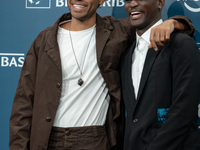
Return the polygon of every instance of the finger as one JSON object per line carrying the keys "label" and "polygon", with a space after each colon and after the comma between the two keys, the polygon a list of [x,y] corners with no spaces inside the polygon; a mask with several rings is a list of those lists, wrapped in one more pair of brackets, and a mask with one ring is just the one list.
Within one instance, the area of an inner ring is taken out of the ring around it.
{"label": "finger", "polygon": [[170,36],[171,32],[167,31],[166,30],[165,37],[165,42],[169,41],[170,40]]}
{"label": "finger", "polygon": [[158,41],[157,45],[162,46],[164,46],[165,41],[166,43],[165,36],[163,33],[161,36],[160,34],[159,43]]}
{"label": "finger", "polygon": [[152,48],[151,42],[148,46],[149,49]]}
{"label": "finger", "polygon": [[151,32],[150,37],[151,48],[154,48],[152,49],[157,50],[157,46],[154,39],[155,34],[155,30],[152,28]]}
{"label": "finger", "polygon": [[161,35],[160,34],[162,33],[158,32],[157,33],[155,37],[155,41],[157,45],[162,46],[163,45],[161,41]]}
{"label": "finger", "polygon": [[157,50],[157,46],[155,41],[155,37],[152,37],[150,40],[152,48],[155,50]]}
{"label": "finger", "polygon": [[161,32],[160,37],[160,41],[162,44],[165,43],[165,36],[166,32]]}
{"label": "finger", "polygon": [[151,45],[153,49],[157,51],[158,50],[157,46],[155,42],[155,41],[154,37],[153,39],[150,39]]}

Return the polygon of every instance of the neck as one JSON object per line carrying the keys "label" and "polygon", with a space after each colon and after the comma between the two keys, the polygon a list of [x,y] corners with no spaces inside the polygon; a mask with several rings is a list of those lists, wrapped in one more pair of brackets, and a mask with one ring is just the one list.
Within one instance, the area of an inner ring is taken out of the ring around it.
{"label": "neck", "polygon": [[136,31],[139,36],[143,36],[141,35],[143,34],[156,23],[162,18],[160,17],[157,19],[156,19],[150,23],[146,26],[140,29],[141,28],[136,28]]}
{"label": "neck", "polygon": [[81,21],[76,19],[72,18],[71,23],[71,29],[70,27],[71,31],[77,31],[84,30],[90,28],[96,24],[96,15],[94,19],[93,19]]}
{"label": "neck", "polygon": [[96,14],[94,14],[90,19],[82,20],[84,21],[80,20],[76,19],[77,18],[72,17],[71,22],[69,22],[65,24],[64,23],[61,27],[68,30],[70,29],[72,31],[78,31],[85,30],[89,28],[90,28],[96,24]]}

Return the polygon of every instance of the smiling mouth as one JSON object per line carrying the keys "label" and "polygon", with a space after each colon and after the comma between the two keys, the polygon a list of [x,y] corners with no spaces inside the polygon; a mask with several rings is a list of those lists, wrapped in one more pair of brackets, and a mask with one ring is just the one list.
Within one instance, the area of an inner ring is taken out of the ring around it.
{"label": "smiling mouth", "polygon": [[132,19],[137,19],[143,14],[140,12],[131,12],[130,15]]}
{"label": "smiling mouth", "polygon": [[83,5],[73,4],[74,7],[78,9],[87,7]]}

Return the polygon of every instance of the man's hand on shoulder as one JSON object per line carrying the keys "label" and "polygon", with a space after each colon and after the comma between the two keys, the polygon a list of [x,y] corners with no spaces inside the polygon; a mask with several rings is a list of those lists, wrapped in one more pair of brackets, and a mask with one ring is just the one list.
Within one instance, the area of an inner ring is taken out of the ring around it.
{"label": "man's hand on shoulder", "polygon": [[152,28],[151,30],[150,39],[151,44],[147,47],[152,48],[155,50],[158,50],[157,45],[162,46],[164,46],[164,42],[165,43],[170,40],[170,35],[175,29],[178,30],[185,30],[186,26],[178,21],[173,19],[169,19],[165,21],[161,24],[157,26]]}

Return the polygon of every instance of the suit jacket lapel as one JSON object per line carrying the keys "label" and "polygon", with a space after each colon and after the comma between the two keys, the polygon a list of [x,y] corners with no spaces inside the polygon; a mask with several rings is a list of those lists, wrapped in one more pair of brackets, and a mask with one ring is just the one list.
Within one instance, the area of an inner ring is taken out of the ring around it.
{"label": "suit jacket lapel", "polygon": [[147,54],[144,66],[142,75],[139,88],[137,100],[139,100],[143,90],[146,82],[148,78],[150,72],[153,64],[156,58],[160,52],[160,50],[156,51],[153,49],[149,49],[147,53]]}
{"label": "suit jacket lapel", "polygon": [[122,65],[121,68],[121,73],[123,88],[122,90],[124,95],[123,97],[126,97],[125,101],[126,101],[128,105],[130,104],[130,106],[129,106],[126,107],[134,108],[135,104],[135,96],[133,84],[132,77],[132,56],[135,48],[136,42],[134,42],[133,45],[126,50],[122,58],[121,65]]}
{"label": "suit jacket lapel", "polygon": [[127,78],[128,90],[129,92],[127,93],[131,93],[130,94],[131,100],[130,98],[132,104],[134,99],[135,101],[135,95],[133,83],[132,78],[132,58],[136,43],[135,41],[129,50],[128,48],[129,54],[128,52],[127,67],[127,76],[126,80]]}

